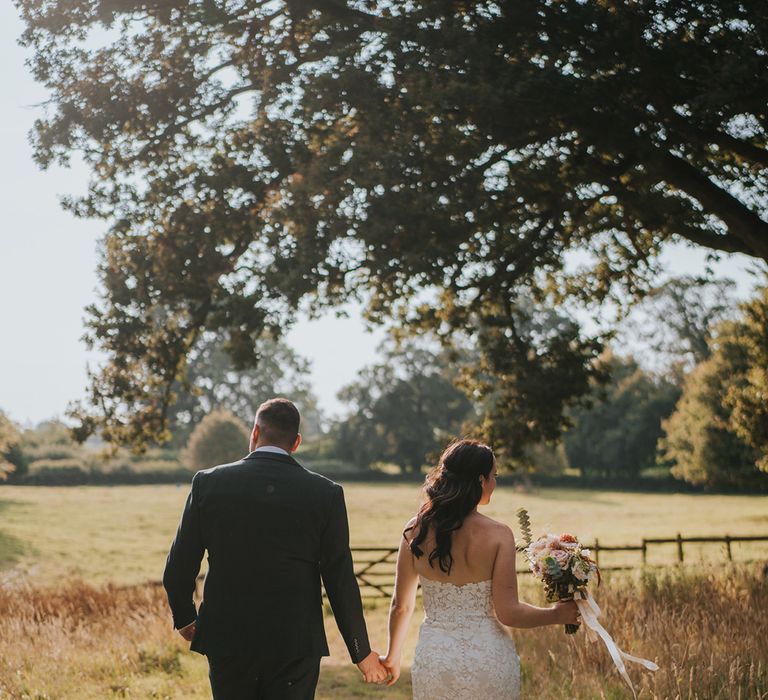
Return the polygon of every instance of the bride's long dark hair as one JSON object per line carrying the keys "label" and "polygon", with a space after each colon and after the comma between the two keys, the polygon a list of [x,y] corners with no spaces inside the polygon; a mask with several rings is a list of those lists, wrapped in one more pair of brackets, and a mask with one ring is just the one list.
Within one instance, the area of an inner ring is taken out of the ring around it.
{"label": "bride's long dark hair", "polygon": [[476,440],[461,439],[453,442],[443,452],[437,466],[427,475],[424,488],[426,500],[417,514],[415,523],[404,531],[404,537],[409,531],[416,534],[410,542],[410,549],[417,558],[425,554],[421,547],[431,528],[434,533],[436,545],[427,557],[431,568],[437,559],[440,570],[449,575],[454,561],[451,550],[453,532],[461,528],[464,520],[478,505],[483,491],[480,476],[488,478],[493,468],[495,457],[490,447]]}

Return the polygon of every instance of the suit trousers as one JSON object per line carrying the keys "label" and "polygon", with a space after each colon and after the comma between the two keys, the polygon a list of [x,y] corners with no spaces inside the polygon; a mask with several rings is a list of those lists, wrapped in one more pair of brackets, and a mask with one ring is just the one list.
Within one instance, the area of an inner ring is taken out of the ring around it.
{"label": "suit trousers", "polygon": [[210,681],[213,700],[314,700],[317,682],[319,678],[320,657],[304,657],[290,661],[270,659],[266,659],[261,655],[247,654],[226,656],[208,656]]}

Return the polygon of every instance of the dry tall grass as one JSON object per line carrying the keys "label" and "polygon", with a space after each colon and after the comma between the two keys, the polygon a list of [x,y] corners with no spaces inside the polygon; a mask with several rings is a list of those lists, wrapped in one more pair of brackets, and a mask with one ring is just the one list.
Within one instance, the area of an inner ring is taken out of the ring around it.
{"label": "dry tall grass", "polygon": [[[208,698],[205,660],[186,651],[180,639],[171,632],[163,591],[155,586],[117,587],[70,583],[56,590],[18,586],[0,588],[0,699],[21,700],[135,698]],[[768,700],[768,585],[761,572],[743,567],[702,573],[691,569],[613,577],[597,594],[606,626],[623,649],[657,661],[662,669],[655,674],[629,667],[640,698],[692,700]],[[631,697],[601,644],[588,645],[582,633],[569,638],[558,628],[514,632],[524,671],[524,697],[543,700],[569,698],[588,700]],[[323,668],[318,699],[374,697],[400,700],[411,696],[406,679],[391,690],[363,687],[334,635],[333,656]],[[367,612],[373,637],[380,643],[385,626],[386,607],[382,604]],[[523,582],[524,595],[530,600],[536,597],[531,582]]]}
{"label": "dry tall grass", "polygon": [[[85,700],[103,700],[110,697],[148,697],[165,698],[188,697],[184,673],[182,649],[171,634],[164,593],[158,586],[117,587],[110,585],[99,588],[74,581],[57,589],[18,587],[0,590],[0,697],[24,700],[45,700],[57,698],[81,698]],[[175,692],[177,684],[182,693]]]}
{"label": "dry tall grass", "polygon": [[[603,612],[602,622],[622,649],[632,654],[656,661],[661,669],[652,674],[633,664],[627,664],[639,697],[681,700],[763,700],[768,698],[768,584],[760,570],[742,567],[723,571],[697,572],[691,569],[671,569],[667,571],[612,577],[596,595]],[[569,639],[559,629],[549,628],[516,635],[529,696],[544,700],[559,698],[607,699],[632,697],[615,670],[602,643],[588,644],[582,632]]]}

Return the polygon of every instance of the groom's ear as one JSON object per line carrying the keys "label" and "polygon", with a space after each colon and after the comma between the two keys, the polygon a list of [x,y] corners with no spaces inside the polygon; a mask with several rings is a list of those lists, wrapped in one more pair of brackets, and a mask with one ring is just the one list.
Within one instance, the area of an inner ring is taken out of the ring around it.
{"label": "groom's ear", "polygon": [[254,426],[250,438],[249,451],[253,451],[258,441],[260,430],[258,424],[254,423]]}
{"label": "groom's ear", "polygon": [[302,442],[302,438],[301,433],[297,434],[296,438],[290,451],[295,452],[298,448]]}

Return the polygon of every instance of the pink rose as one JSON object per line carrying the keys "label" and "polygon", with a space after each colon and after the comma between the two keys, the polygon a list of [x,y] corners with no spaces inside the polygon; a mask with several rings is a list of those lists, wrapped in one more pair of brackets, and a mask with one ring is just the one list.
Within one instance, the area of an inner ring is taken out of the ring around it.
{"label": "pink rose", "polygon": [[571,555],[568,551],[560,549],[556,549],[551,552],[551,554],[559,564],[561,569],[566,570],[568,565],[569,560]]}

